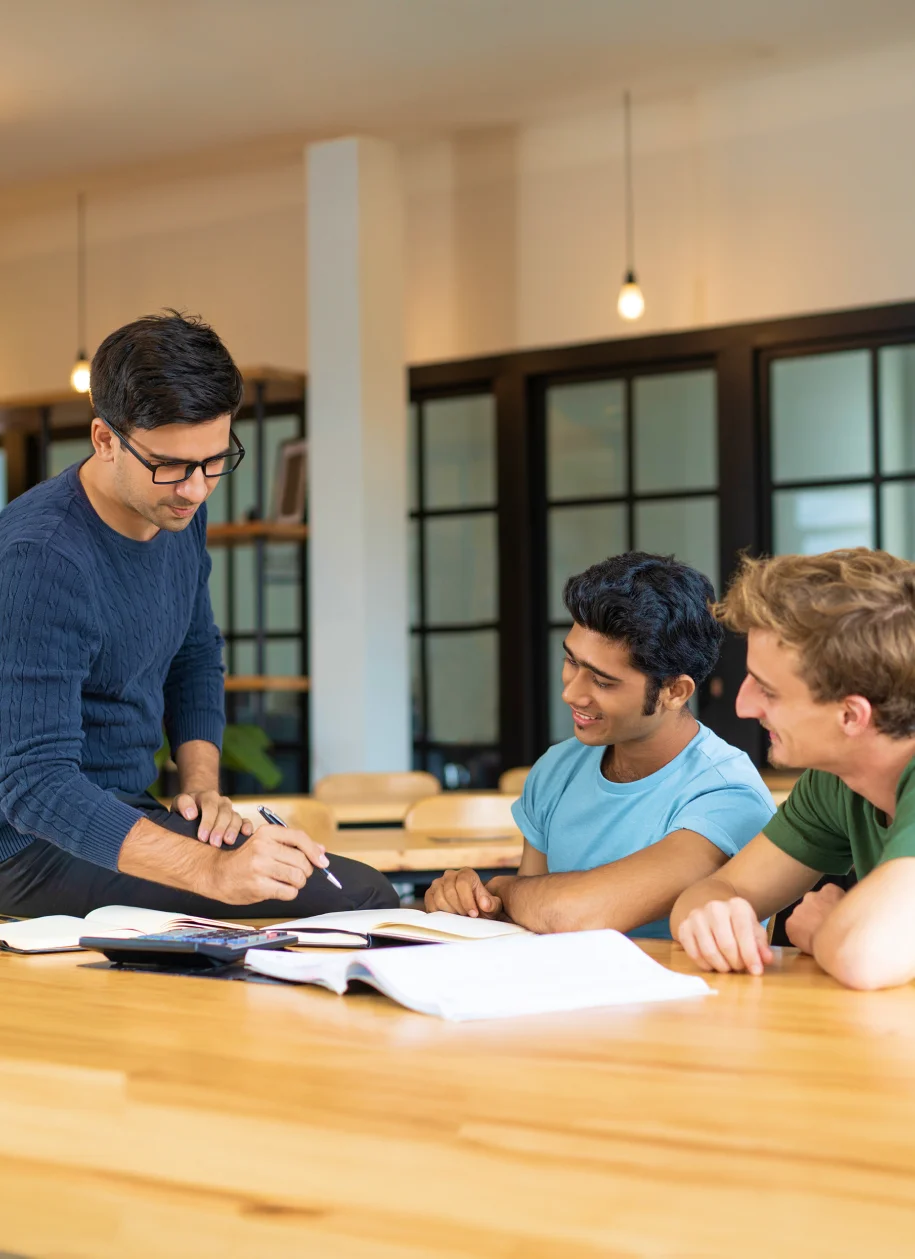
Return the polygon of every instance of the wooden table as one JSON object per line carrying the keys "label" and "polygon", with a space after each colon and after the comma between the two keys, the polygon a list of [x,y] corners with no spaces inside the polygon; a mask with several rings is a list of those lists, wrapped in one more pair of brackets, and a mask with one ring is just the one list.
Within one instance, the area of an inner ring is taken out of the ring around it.
{"label": "wooden table", "polygon": [[523,842],[520,832],[492,839],[481,837],[479,832],[468,832],[459,838],[444,840],[394,827],[388,828],[358,828],[338,830],[329,846],[329,851],[360,860],[389,875],[399,872],[433,874],[443,870],[468,866],[483,870],[517,868],[520,861]]}
{"label": "wooden table", "polygon": [[[299,1259],[606,1259],[747,1259],[911,1256],[915,1247],[915,987],[866,995],[841,990],[808,960],[789,952],[767,978],[712,977],[718,996],[670,1004],[455,1026],[408,1012],[373,994],[338,997],[316,990],[85,969],[86,955],[0,958],[0,1250],[43,1259],[188,1259]],[[672,946],[659,943],[648,950],[669,961]],[[672,965],[689,969],[678,950]]]}

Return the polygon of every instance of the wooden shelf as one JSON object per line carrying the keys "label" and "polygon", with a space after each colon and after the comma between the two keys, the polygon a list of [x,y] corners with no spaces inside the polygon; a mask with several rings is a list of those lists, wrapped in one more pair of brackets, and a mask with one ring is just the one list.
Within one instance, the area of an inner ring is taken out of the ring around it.
{"label": "wooden shelf", "polygon": [[265,521],[237,522],[225,524],[208,525],[207,536],[208,545],[213,546],[241,544],[262,539],[275,542],[304,542],[308,536],[308,526],[304,524],[281,524]]}
{"label": "wooden shelf", "polygon": [[233,692],[252,692],[269,691],[292,692],[304,692],[309,690],[310,682],[309,677],[299,676],[237,675],[226,675],[225,680],[225,690]]}

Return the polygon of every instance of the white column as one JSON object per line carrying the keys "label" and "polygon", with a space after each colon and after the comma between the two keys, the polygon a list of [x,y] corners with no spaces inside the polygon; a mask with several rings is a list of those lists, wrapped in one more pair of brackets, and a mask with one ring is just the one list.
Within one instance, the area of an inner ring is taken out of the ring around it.
{"label": "white column", "polygon": [[407,571],[406,376],[404,360],[402,211],[396,149],[383,141],[357,137],[307,147],[308,430],[309,434],[309,585],[312,782],[331,772],[397,770],[411,767]]}

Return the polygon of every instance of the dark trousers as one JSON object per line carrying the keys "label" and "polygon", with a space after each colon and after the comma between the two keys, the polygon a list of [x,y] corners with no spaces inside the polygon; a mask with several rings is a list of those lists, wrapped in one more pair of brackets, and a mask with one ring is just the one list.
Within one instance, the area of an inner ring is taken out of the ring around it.
{"label": "dark trousers", "polygon": [[[55,913],[80,917],[103,905],[127,905],[221,919],[267,919],[279,921],[337,911],[394,908],[400,903],[387,877],[373,868],[349,858],[329,854],[332,871],[344,888],[341,892],[319,872],[314,873],[292,901],[273,900],[243,906],[232,905],[97,866],[45,841],[37,840],[24,850],[0,864],[0,915],[31,918]],[[152,821],[170,831],[194,837],[198,822],[164,810],[149,794],[140,797],[120,796],[126,802],[144,812]],[[239,836],[236,846],[245,841]]]}

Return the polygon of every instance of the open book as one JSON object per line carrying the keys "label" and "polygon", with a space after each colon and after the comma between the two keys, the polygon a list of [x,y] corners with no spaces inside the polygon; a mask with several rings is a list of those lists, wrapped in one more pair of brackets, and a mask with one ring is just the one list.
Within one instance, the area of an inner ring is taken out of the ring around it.
{"label": "open book", "polygon": [[276,926],[297,935],[300,945],[314,945],[320,947],[365,947],[376,937],[420,943],[454,943],[471,940],[487,940],[507,936],[528,934],[526,929],[511,923],[480,918],[475,919],[438,911],[429,913],[413,909],[365,910],[335,912],[280,923]]}
{"label": "open book", "polygon": [[600,1006],[661,1001],[704,995],[712,991],[702,978],[672,972],[646,955],[637,945],[616,931],[602,930],[541,936],[528,933],[492,942],[479,941],[448,949],[412,948],[389,949],[362,955],[249,950],[245,958],[248,968],[277,979],[320,985],[342,995],[351,981],[364,981],[409,1009],[457,1021],[574,1010]]}
{"label": "open book", "polygon": [[15,922],[0,923],[0,950],[24,953],[41,953],[78,950],[80,936],[98,935],[121,939],[193,926],[234,927],[238,924],[188,915],[183,915],[150,909],[115,905],[100,907],[92,911],[84,918],[60,915],[47,916]]}

